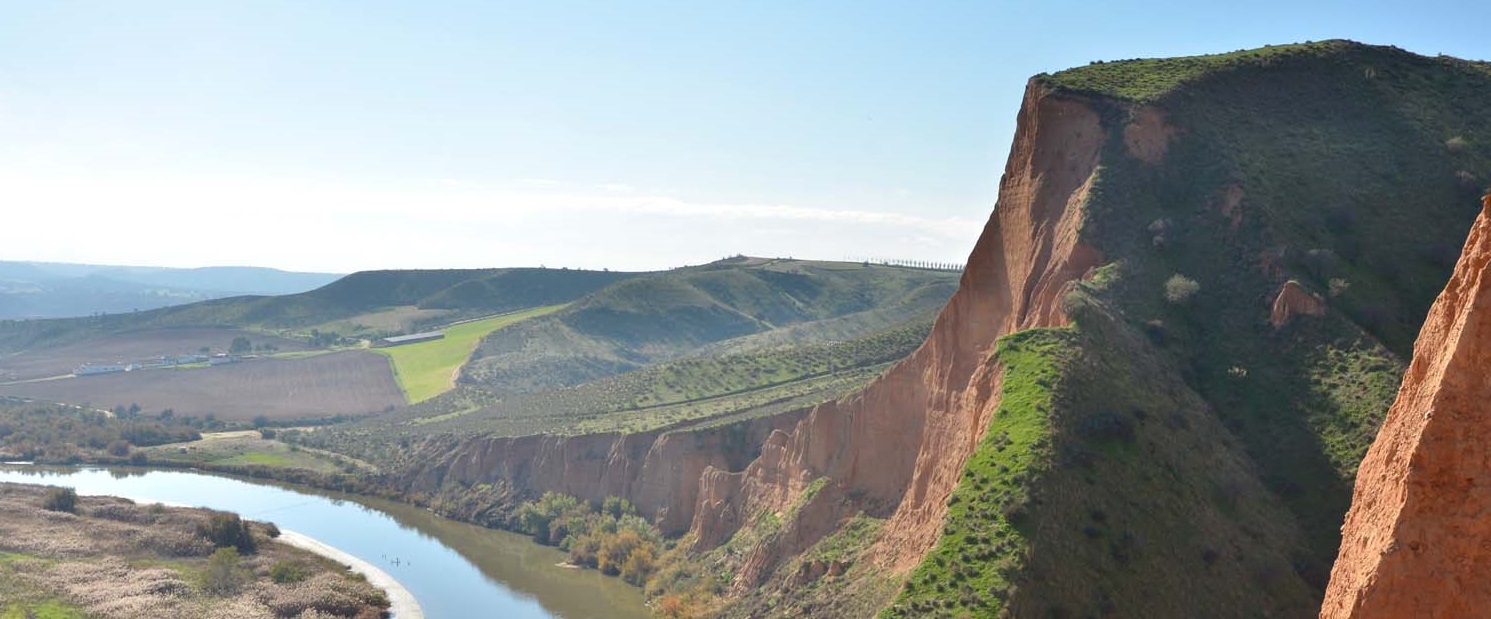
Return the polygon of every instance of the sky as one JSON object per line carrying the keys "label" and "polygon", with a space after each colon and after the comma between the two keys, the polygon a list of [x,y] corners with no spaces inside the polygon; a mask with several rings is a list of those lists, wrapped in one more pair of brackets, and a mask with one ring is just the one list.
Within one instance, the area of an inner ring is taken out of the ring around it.
{"label": "sky", "polygon": [[702,263],[736,254],[823,259],[891,258],[963,262],[993,208],[1025,81],[1032,75],[1103,60],[1225,52],[1270,44],[1341,38],[1476,59],[1491,59],[1491,2],[1122,2],[740,2],[252,1],[148,0],[113,2],[0,0],[0,259],[167,266],[253,265],[305,271],[522,266],[647,270]]}

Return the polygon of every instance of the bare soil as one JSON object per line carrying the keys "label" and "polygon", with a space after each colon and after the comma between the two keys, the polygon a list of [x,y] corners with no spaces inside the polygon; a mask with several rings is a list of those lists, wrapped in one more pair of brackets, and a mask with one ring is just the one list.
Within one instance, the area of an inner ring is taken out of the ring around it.
{"label": "bare soil", "polygon": [[119,333],[88,341],[0,356],[0,382],[41,378],[69,374],[80,365],[86,363],[112,363],[136,361],[164,356],[196,353],[203,347],[209,347],[215,353],[226,352],[235,337],[246,337],[255,345],[270,344],[282,351],[296,351],[308,349],[303,342],[238,329],[224,328],[189,328],[185,329],[160,329]]}
{"label": "bare soil", "polygon": [[145,370],[0,386],[0,394],[46,401],[91,405],[101,408],[137,404],[148,414],[171,408],[179,415],[197,416],[214,415],[221,420],[249,420],[261,415],[274,419],[305,419],[379,412],[390,406],[403,406],[404,398],[385,357],[365,351],[346,351],[308,357],[285,359],[258,359],[210,368]]}

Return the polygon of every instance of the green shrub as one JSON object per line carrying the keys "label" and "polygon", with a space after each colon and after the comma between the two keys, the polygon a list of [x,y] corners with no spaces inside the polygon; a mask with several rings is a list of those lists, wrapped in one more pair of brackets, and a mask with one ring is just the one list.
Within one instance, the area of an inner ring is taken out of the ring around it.
{"label": "green shrub", "polygon": [[307,565],[298,561],[280,561],[270,567],[270,577],[276,584],[291,584],[303,581],[310,575],[311,571]]}
{"label": "green shrub", "polygon": [[228,596],[236,594],[244,581],[244,576],[240,568],[241,558],[237,549],[230,547],[225,547],[217,549],[209,559],[207,569],[204,575],[203,589],[209,593],[222,596]]}
{"label": "green shrub", "polygon": [[75,513],[77,497],[76,491],[73,488],[61,487],[49,489],[44,498],[42,506],[45,510],[60,512]]}
{"label": "green shrub", "polygon": [[243,521],[237,514],[221,512],[212,515],[207,524],[199,528],[199,534],[211,541],[216,548],[235,548],[235,557],[239,554],[253,554],[258,550],[247,522]]}

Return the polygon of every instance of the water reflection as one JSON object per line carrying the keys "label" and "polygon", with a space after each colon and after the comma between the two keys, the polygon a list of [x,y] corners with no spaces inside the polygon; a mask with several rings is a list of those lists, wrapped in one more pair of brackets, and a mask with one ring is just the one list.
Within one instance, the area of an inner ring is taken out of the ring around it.
{"label": "water reflection", "polygon": [[380,499],[192,472],[125,468],[103,470],[29,466],[0,466],[0,481],[73,486],[84,495],[110,494],[147,502],[181,503],[234,511],[252,519],[272,521],[284,528],[307,534],[380,566],[412,591],[429,618],[505,617],[520,619],[639,619],[647,616],[639,591],[619,580],[596,573],[559,567],[565,556],[557,550],[536,545],[525,537],[451,521],[410,505]]}

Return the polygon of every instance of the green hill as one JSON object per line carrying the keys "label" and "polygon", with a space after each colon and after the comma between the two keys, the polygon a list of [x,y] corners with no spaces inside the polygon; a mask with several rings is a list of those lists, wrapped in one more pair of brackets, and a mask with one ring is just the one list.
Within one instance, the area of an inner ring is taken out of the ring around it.
{"label": "green hill", "polygon": [[930,328],[929,320],[920,320],[849,340],[788,345],[727,354],[701,354],[596,379],[578,385],[503,397],[486,390],[472,389],[431,406],[417,407],[401,415],[398,419],[412,418],[422,434],[447,432],[464,435],[487,434],[509,436],[541,433],[570,434],[616,431],[641,431],[663,426],[706,421],[710,423],[800,408],[836,398],[858,387],[921,344]]}
{"label": "green hill", "polygon": [[921,344],[935,315],[956,287],[960,273],[853,263],[737,258],[700,266],[643,275],[613,284],[555,313],[502,328],[487,336],[463,368],[460,388],[404,410],[317,433],[305,441],[396,468],[405,459],[402,446],[431,437],[634,432],[664,428],[701,427],[806,408],[856,390]]}
{"label": "green hill", "polygon": [[369,271],[351,274],[314,290],[292,295],[234,297],[148,311],[68,319],[0,321],[0,351],[14,351],[85,340],[122,331],[207,327],[237,327],[269,332],[307,333],[312,328],[344,335],[373,336],[409,331],[473,317],[566,303],[635,274],[563,269],[510,268],[502,269]]}
{"label": "green hill", "polygon": [[[708,346],[793,327],[797,343],[814,342],[822,337],[853,338],[923,319],[942,306],[957,284],[958,273],[845,263],[743,258],[642,276],[618,282],[553,315],[492,333],[477,350],[463,373],[463,381],[502,393],[525,392],[568,386],[692,354]],[[817,324],[823,328],[819,337],[812,334]]]}

